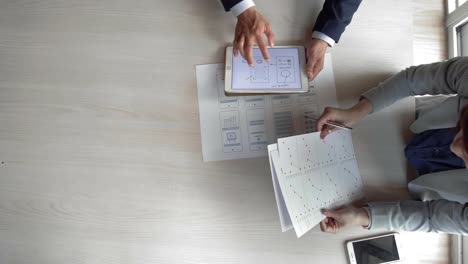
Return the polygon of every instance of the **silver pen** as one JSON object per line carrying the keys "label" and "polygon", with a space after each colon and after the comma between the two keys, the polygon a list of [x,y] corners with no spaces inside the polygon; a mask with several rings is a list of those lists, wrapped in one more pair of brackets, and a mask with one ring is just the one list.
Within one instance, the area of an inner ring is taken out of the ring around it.
{"label": "silver pen", "polygon": [[[352,130],[352,128],[345,125],[341,124],[331,121],[327,121],[326,123],[325,121],[325,124],[330,125],[330,126],[346,130]],[[310,119],[317,121],[318,121],[318,118],[305,115],[304,116],[305,118]]]}

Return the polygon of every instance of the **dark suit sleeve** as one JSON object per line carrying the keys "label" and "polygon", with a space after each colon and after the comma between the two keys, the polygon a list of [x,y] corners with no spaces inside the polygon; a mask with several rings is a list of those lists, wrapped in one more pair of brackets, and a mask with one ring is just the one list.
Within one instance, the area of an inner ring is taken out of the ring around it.
{"label": "dark suit sleeve", "polygon": [[349,25],[355,12],[356,12],[362,0],[326,0],[322,10],[319,14],[314,27],[314,31],[318,31],[323,33],[327,35],[332,38],[337,44],[339,40],[341,35],[344,31],[347,25]]}
{"label": "dark suit sleeve", "polygon": [[231,11],[229,10],[237,4],[241,2],[243,0],[221,0],[222,3],[226,12]]}

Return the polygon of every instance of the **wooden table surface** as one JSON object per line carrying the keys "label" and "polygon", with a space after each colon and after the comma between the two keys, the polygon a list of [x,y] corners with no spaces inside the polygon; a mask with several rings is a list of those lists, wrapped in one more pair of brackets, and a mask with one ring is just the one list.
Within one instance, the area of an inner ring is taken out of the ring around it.
{"label": "wooden table surface", "polygon": [[[267,158],[202,163],[195,65],[222,62],[224,47],[232,41],[236,18],[224,12],[218,0],[182,1],[144,0],[140,1],[118,0],[12,1],[0,0],[0,258],[2,263],[318,263],[346,263],[344,240],[373,234],[364,230],[351,230],[337,235],[323,234],[316,228],[298,240],[293,232],[281,234]],[[338,97],[343,106],[350,105],[364,91],[413,62],[413,1],[399,0],[364,1],[339,43],[332,50]],[[402,150],[409,135],[407,129],[413,117],[414,100],[409,99],[369,118],[355,129],[354,142],[361,172],[369,199],[394,199],[406,196],[407,169]],[[310,32],[323,1],[256,0],[258,7],[270,21],[277,38],[276,45],[301,43]],[[409,263],[447,263],[447,237],[422,234],[404,234],[411,243],[419,245]]]}

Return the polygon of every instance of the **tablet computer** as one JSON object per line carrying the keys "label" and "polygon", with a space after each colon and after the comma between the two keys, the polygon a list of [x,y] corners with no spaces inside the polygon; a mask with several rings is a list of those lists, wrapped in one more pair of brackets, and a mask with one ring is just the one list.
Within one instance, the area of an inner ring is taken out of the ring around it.
{"label": "tablet computer", "polygon": [[250,67],[245,59],[241,56],[233,57],[233,46],[226,47],[225,80],[225,91],[226,95],[259,94],[296,93],[304,93],[308,91],[308,79],[305,70],[306,65],[305,54],[305,50],[303,46],[279,46],[272,48],[268,48],[270,58],[268,62],[264,59],[259,48],[255,46],[253,50],[254,62],[254,66]]}

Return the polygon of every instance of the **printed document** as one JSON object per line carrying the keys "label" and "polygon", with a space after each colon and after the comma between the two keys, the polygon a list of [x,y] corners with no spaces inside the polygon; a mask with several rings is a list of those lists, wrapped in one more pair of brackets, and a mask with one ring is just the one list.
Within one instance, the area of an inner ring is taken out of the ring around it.
{"label": "printed document", "polygon": [[224,64],[197,65],[196,71],[198,94],[203,160],[208,161],[225,160],[268,156],[267,146],[280,138],[312,132],[316,130],[316,121],[305,118],[305,115],[319,117],[325,106],[336,106],[336,93],[330,53],[326,54],[324,68],[315,80],[310,83],[309,93],[299,94],[259,95],[251,96],[226,96],[224,92]]}

